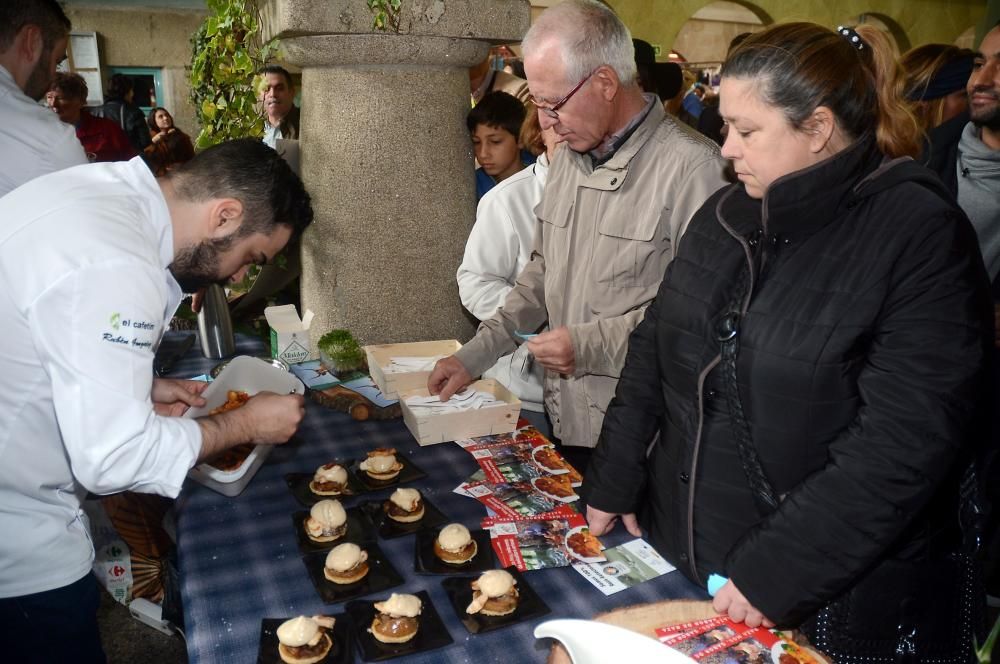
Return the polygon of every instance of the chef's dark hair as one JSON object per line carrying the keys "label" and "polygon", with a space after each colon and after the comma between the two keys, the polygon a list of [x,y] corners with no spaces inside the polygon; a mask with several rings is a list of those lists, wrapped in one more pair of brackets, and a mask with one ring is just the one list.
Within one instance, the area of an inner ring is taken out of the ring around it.
{"label": "chef's dark hair", "polygon": [[278,224],[291,227],[295,236],[300,233],[314,220],[310,198],[301,180],[275,150],[256,139],[240,139],[222,143],[199,152],[194,158],[171,171],[168,176],[177,194],[186,200],[203,201],[221,198],[235,198],[244,205],[244,217],[238,232],[240,238],[258,232],[269,236]]}
{"label": "chef's dark hair", "polygon": [[57,0],[1,0],[0,5],[0,51],[5,51],[12,45],[17,34],[27,25],[35,25],[41,30],[44,50],[52,49],[56,41],[67,36],[71,28],[71,23]]}
{"label": "chef's dark hair", "polygon": [[825,106],[833,112],[843,130],[854,140],[873,130],[880,150],[889,157],[916,156],[921,151],[920,129],[903,96],[904,78],[887,37],[875,27],[858,25],[847,38],[830,29],[811,23],[787,23],[776,25],[751,35],[728,54],[720,75],[752,80],[761,100],[782,112],[795,129],[808,130],[805,124],[817,107]]}

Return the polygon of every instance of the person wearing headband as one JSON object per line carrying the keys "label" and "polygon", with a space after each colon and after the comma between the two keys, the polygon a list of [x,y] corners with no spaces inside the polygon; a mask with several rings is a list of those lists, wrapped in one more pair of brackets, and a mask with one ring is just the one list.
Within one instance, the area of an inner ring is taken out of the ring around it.
{"label": "person wearing headband", "polygon": [[714,592],[714,609],[748,625],[801,629],[817,649],[839,664],[970,661],[986,604],[971,551],[979,530],[959,517],[978,505],[961,487],[976,487],[971,460],[984,438],[975,415],[988,404],[983,369],[992,338],[989,286],[971,224],[936,176],[911,158],[920,151],[920,131],[902,94],[902,75],[886,34],[870,26],[832,30],[814,23],[773,25],[749,37],[729,54],[721,70],[720,114],[730,127],[720,154],[731,161],[739,182],[714,193],[695,214],[654,299],[628,341],[626,359],[581,491],[591,532],[600,537],[620,521],[632,535],[642,535],[683,574]]}
{"label": "person wearing headband", "polygon": [[900,63],[905,73],[905,96],[912,105],[922,129],[926,132],[965,112],[968,107],[966,85],[972,70],[974,52],[946,44],[927,44],[911,49],[902,56]]}

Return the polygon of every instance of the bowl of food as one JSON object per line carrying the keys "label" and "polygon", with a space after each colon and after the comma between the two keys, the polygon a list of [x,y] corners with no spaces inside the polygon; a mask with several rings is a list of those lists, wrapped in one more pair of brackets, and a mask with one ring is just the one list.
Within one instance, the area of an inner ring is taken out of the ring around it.
{"label": "bowl of food", "polygon": [[[208,416],[241,407],[258,392],[291,393],[304,394],[305,388],[301,381],[292,374],[265,360],[247,356],[239,356],[232,359],[202,395],[206,402],[204,407],[190,409],[184,417],[195,418]],[[273,447],[269,445],[239,445],[197,465],[188,472],[188,477],[224,495],[231,496],[239,495],[256,473]]]}

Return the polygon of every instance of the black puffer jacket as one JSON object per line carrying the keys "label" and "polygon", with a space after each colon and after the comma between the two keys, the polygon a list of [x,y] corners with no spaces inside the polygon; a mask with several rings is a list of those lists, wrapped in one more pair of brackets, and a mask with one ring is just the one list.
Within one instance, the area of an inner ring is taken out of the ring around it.
{"label": "black puffer jacket", "polygon": [[[696,213],[654,301],[630,339],[627,359],[585,482],[585,499],[595,508],[616,513],[638,512],[656,547],[687,576],[702,585],[713,571],[730,577],[753,605],[780,624],[796,625],[889,558],[916,559],[943,555],[958,547],[957,486],[980,388],[981,366],[992,332],[989,286],[972,227],[929,172],[909,159],[885,163],[869,138],[819,164],[774,182],[763,202],[749,198],[740,184],[719,191]],[[777,510],[761,518],[736,449],[719,362],[719,322],[740,290],[741,275],[752,274],[739,333],[737,371],[740,396],[765,473],[782,500]]]}

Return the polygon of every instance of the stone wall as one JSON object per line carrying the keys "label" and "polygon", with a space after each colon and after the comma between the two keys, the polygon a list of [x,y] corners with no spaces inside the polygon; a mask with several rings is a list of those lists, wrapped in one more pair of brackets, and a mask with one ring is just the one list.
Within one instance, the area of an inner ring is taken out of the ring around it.
{"label": "stone wall", "polygon": [[162,68],[163,99],[158,101],[174,115],[176,125],[193,138],[199,132],[194,110],[188,98],[190,91],[188,78],[191,56],[190,38],[204,19],[208,12],[176,10],[156,10],[147,8],[117,9],[69,5],[66,10],[75,30],[97,32],[105,85],[108,78],[106,67],[141,67]]}

